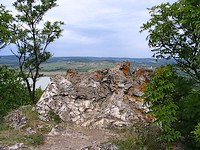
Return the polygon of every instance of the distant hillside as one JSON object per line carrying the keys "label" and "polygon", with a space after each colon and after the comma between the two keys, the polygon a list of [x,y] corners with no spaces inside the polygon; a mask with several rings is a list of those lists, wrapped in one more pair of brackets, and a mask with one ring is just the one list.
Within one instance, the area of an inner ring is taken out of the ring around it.
{"label": "distant hillside", "polygon": [[13,55],[10,55],[6,56],[0,56],[0,65],[6,65],[13,66],[14,67],[18,65],[18,63],[17,58]]}
{"label": "distant hillside", "polygon": [[[41,65],[42,71],[46,72],[61,71],[65,71],[69,68],[74,69],[78,71],[87,71],[91,69],[104,68],[108,68],[114,66],[114,64],[118,63],[119,62],[125,61],[127,60],[131,62],[133,68],[134,67],[157,67],[173,61],[162,60],[158,60],[151,58],[124,58],[104,57],[52,57],[45,63],[44,63]],[[17,68],[18,66],[18,61],[16,57],[12,55],[8,55],[10,56],[0,56],[0,65],[8,65],[12,67]]]}

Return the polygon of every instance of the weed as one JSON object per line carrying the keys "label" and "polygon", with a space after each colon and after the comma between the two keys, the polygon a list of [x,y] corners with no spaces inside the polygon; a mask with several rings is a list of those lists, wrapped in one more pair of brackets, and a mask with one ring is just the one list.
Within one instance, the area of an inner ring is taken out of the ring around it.
{"label": "weed", "polygon": [[[48,133],[51,129],[52,123],[50,122],[48,123],[40,121],[38,117],[38,113],[37,112],[32,110],[33,106],[29,105],[27,106],[20,107],[20,109],[23,113],[23,115],[27,118],[27,122],[26,126],[21,129],[16,130],[10,127],[9,126],[9,125],[4,122],[1,122],[0,127],[0,145],[6,146],[13,145],[17,143],[23,143],[26,145],[33,146],[35,147],[44,143],[44,136],[41,134],[45,134]],[[31,127],[36,133],[27,135],[27,128]],[[39,128],[40,127],[42,128]]]}
{"label": "weed", "polygon": [[51,127],[48,125],[49,126],[46,125],[44,126],[43,127],[38,129],[38,132],[42,134],[46,134],[50,132],[51,131]]}
{"label": "weed", "polygon": [[44,136],[42,134],[36,133],[35,134],[27,135],[25,135],[24,139],[25,139],[24,143],[25,141],[27,145],[31,145],[35,147],[39,145],[45,144],[44,143]]}
{"label": "weed", "polygon": [[52,120],[56,123],[61,123],[62,120],[61,119],[59,116],[60,115],[58,115],[52,110],[50,110],[48,114],[49,115],[51,120]]}
{"label": "weed", "polygon": [[145,126],[145,125],[141,123],[142,124],[138,123],[140,124],[135,124],[135,125],[129,128],[126,128],[118,130],[118,132],[120,132],[124,133],[124,137],[120,139],[114,139],[112,142],[118,146],[119,150],[136,150],[140,149],[141,150],[146,149],[151,150],[160,149],[160,150],[164,149],[164,144],[160,141],[158,140],[159,130],[154,127],[149,126]]}
{"label": "weed", "polygon": [[7,124],[3,122],[1,123],[0,124],[0,131],[7,130],[11,127],[7,125]]}

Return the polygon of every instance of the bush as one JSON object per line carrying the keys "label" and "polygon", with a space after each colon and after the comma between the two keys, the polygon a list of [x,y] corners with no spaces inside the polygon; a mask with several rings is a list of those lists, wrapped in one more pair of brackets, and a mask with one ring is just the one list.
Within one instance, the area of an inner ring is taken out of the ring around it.
{"label": "bush", "polygon": [[40,88],[36,89],[35,94],[35,101],[37,102],[40,98],[44,92],[45,91],[41,89],[43,88],[39,87]]}
{"label": "bush", "polygon": [[[200,144],[200,143],[194,141],[198,141],[198,139],[200,140],[198,136],[199,131],[198,124],[200,121],[200,89],[196,88],[195,88],[191,90],[191,92],[180,101],[179,110],[178,122],[175,123],[177,129],[181,132],[182,136],[184,136],[184,140],[183,142],[191,148],[194,149],[199,148]],[[195,137],[194,135],[195,132]]]}
{"label": "bush", "polygon": [[180,99],[182,97],[177,97],[176,90],[175,92],[176,86],[176,85],[174,81],[176,81],[178,77],[172,67],[172,66],[168,65],[159,68],[153,72],[153,76],[152,80],[148,85],[145,91],[145,100],[148,105],[150,109],[149,113],[155,117],[156,119],[153,124],[157,125],[162,126],[162,132],[161,139],[166,142],[168,146],[166,147],[170,148],[173,142],[180,138],[180,132],[174,129],[172,125],[173,123],[177,121],[177,112],[178,110],[177,99]]}
{"label": "bush", "polygon": [[57,114],[52,110],[50,110],[48,114],[51,120],[58,124],[59,123],[61,123],[62,119],[60,118],[58,114]]}
{"label": "bush", "polygon": [[26,105],[31,103],[30,99],[29,101],[28,92],[26,86],[23,84],[21,79],[16,71],[12,69],[10,69],[6,66],[1,66],[0,69],[1,74],[0,75],[0,119],[9,111],[23,105]]}
{"label": "bush", "polygon": [[125,135],[126,136],[122,139],[115,139],[114,138],[113,143],[115,143],[119,149],[120,150],[141,150],[145,149],[152,150],[158,149],[161,150],[165,149],[165,143],[159,140],[160,131],[159,128],[151,126],[147,126],[142,123],[137,123],[139,124],[135,124],[133,127],[125,129],[125,131],[123,131]]}
{"label": "bush", "polygon": [[34,134],[33,134],[25,136],[25,139],[28,144],[29,145],[36,146],[44,144],[44,136],[42,134],[36,133]]}
{"label": "bush", "polygon": [[145,91],[145,100],[148,105],[150,109],[149,113],[153,115],[156,119],[154,122],[155,125],[159,125],[162,130],[160,137],[166,143],[168,148],[172,148],[173,143],[182,142],[186,147],[186,145],[192,149],[196,149],[199,145],[196,145],[194,135],[190,133],[193,131],[196,133],[195,127],[200,121],[200,90],[198,85],[199,84],[188,78],[179,75],[174,71],[173,66],[168,65],[157,69],[153,74],[152,81],[148,85]]}
{"label": "bush", "polygon": [[195,137],[196,143],[196,144],[200,149],[200,123],[197,123],[199,124],[195,126],[195,130],[193,131],[192,132]]}

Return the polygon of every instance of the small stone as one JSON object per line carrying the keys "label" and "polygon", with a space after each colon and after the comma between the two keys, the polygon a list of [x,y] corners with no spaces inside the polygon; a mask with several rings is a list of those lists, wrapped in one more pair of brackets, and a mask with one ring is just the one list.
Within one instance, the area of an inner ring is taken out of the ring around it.
{"label": "small stone", "polygon": [[52,129],[48,135],[53,136],[60,135],[62,130],[64,130],[58,125],[56,125],[56,126],[52,128]]}
{"label": "small stone", "polygon": [[72,121],[75,122],[79,119],[80,119],[80,116],[76,116],[75,118],[72,118]]}
{"label": "small stone", "polygon": [[118,85],[119,88],[124,88],[125,87],[124,84],[120,83]]}
{"label": "small stone", "polygon": [[32,134],[36,133],[36,131],[30,127],[29,126],[26,130],[27,135],[28,134]]}
{"label": "small stone", "polygon": [[25,143],[16,143],[15,145],[11,146],[8,147],[8,150],[18,150],[26,148],[28,150],[30,149],[25,145],[23,144]]}

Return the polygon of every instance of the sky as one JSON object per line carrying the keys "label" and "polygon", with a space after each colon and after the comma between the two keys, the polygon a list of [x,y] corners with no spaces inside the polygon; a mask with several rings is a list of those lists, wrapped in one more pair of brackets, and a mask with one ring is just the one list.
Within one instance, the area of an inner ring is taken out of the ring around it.
{"label": "sky", "polygon": [[[153,54],[148,46],[148,41],[146,41],[147,32],[140,33],[140,28],[143,23],[147,22],[150,18],[147,8],[167,2],[173,3],[176,0],[57,0],[58,6],[49,11],[45,16],[43,20],[54,21],[62,21],[66,24],[63,27],[64,30],[61,37],[51,44],[47,49],[52,53],[54,57],[67,56],[65,57],[77,56],[86,57],[84,56],[101,57],[114,57],[137,58],[151,58]],[[1,3],[6,6],[6,8],[15,12],[17,12],[13,10],[12,3],[16,0],[0,0],[0,4]],[[9,49],[14,47],[10,46],[0,51],[0,55],[10,55],[11,53]]]}

